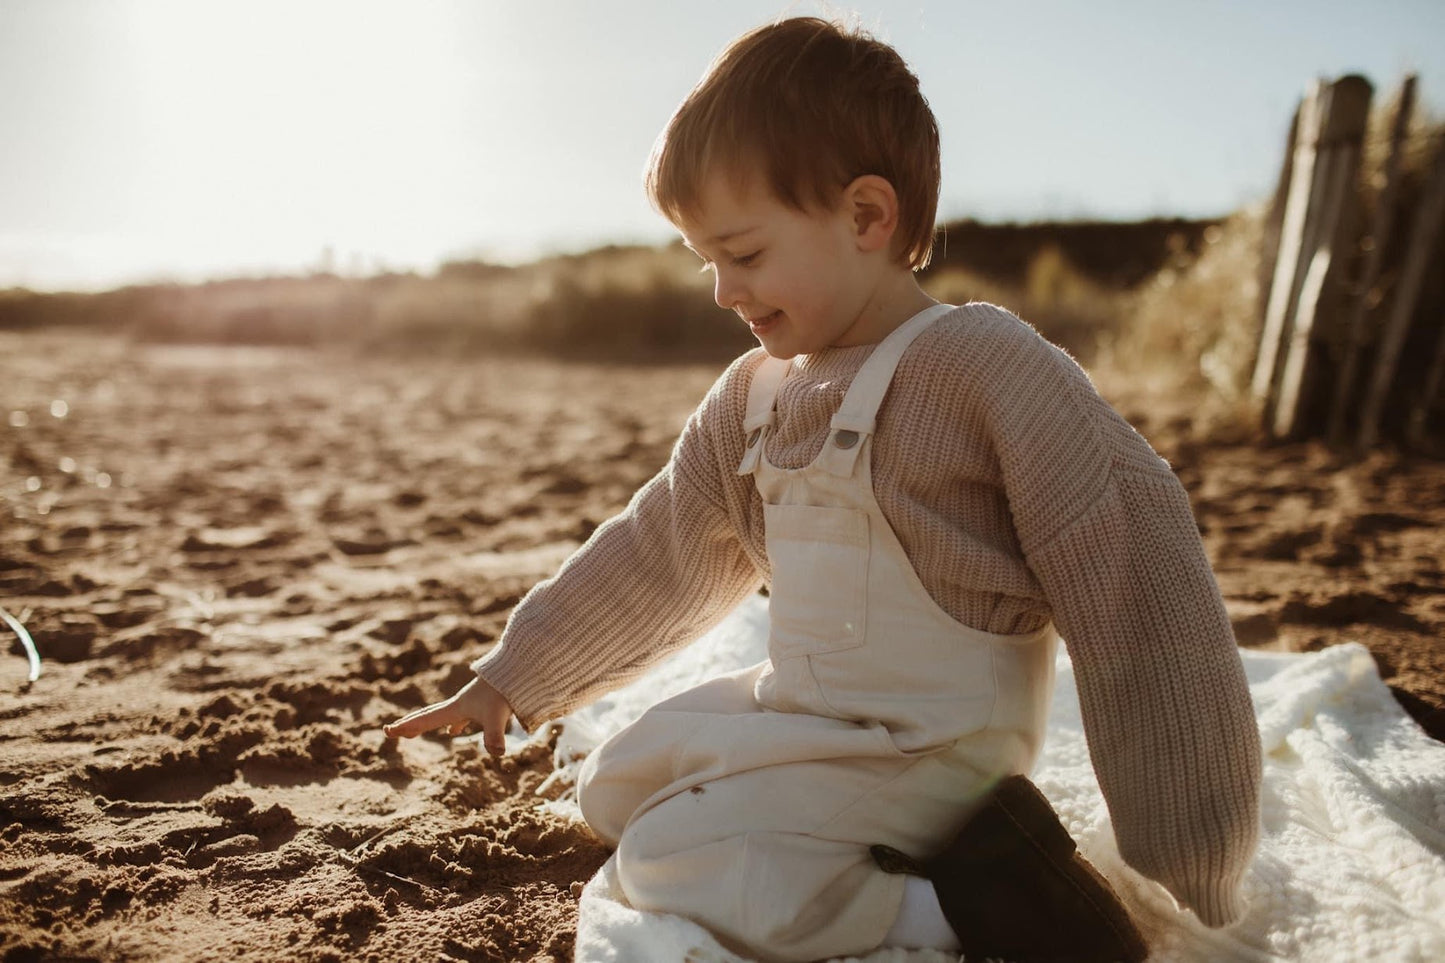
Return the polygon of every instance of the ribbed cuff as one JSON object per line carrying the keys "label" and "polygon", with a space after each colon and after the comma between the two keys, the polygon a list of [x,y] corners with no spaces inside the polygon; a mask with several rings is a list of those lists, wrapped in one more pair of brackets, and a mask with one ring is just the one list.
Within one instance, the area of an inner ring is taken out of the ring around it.
{"label": "ribbed cuff", "polygon": [[514,658],[506,645],[502,643],[471,663],[470,667],[475,674],[503,695],[523,728],[530,732],[550,717],[548,708],[539,697],[543,694],[535,687],[535,673],[529,671],[523,660]]}
{"label": "ribbed cuff", "polygon": [[1193,911],[1204,924],[1212,928],[1221,928],[1235,923],[1243,916],[1246,906],[1238,878],[1225,881],[1200,882],[1188,891],[1176,895],[1183,904]]}

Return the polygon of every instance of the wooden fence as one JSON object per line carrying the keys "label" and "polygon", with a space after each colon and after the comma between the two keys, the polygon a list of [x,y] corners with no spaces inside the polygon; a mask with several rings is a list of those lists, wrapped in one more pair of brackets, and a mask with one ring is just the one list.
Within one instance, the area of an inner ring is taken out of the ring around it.
{"label": "wooden fence", "polygon": [[1385,437],[1419,450],[1445,452],[1445,292],[1442,288],[1440,236],[1445,212],[1445,132],[1438,130],[1412,136],[1416,77],[1406,77],[1396,99],[1382,158],[1367,185],[1360,185],[1373,88],[1365,78],[1352,75],[1313,84],[1297,110],[1271,215],[1264,269],[1268,291],[1250,388],[1264,428],[1275,438],[1326,437],[1334,444],[1366,450]]}

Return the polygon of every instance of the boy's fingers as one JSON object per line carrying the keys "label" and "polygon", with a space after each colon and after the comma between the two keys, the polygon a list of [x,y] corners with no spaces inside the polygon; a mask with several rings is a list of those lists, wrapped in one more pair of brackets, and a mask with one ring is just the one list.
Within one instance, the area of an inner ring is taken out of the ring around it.
{"label": "boy's fingers", "polygon": [[459,721],[465,721],[454,707],[448,703],[442,703],[412,712],[396,722],[384,728],[384,734],[389,737],[412,737],[437,728],[454,725]]}
{"label": "boy's fingers", "polygon": [[505,734],[511,714],[510,710],[504,703],[500,706],[494,706],[488,714],[489,718],[483,720],[483,745],[491,756],[500,756],[505,753]]}
{"label": "boy's fingers", "polygon": [[409,713],[394,723],[383,727],[384,734],[390,738],[411,737],[436,729],[443,729],[453,736],[460,735],[474,723],[483,733],[483,746],[490,755],[500,756],[505,754],[505,732],[511,717],[510,705],[490,688],[474,684],[465,688],[453,698]]}

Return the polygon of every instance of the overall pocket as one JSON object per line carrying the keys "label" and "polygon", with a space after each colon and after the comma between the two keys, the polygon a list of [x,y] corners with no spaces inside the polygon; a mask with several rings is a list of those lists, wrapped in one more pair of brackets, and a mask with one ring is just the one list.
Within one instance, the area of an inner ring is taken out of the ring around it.
{"label": "overall pocket", "polygon": [[772,570],[770,594],[771,639],[770,654],[775,664],[783,659],[842,651],[863,645],[865,628],[869,542],[868,516],[854,509],[769,504],[765,506],[766,546]]}

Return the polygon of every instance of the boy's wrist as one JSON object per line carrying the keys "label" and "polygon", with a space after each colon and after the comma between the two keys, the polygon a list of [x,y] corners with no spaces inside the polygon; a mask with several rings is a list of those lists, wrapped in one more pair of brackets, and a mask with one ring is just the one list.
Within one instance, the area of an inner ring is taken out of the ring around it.
{"label": "boy's wrist", "polygon": [[530,732],[547,717],[529,691],[528,682],[533,673],[527,672],[522,660],[513,658],[506,645],[499,645],[490,651],[472,662],[470,668],[476,676],[499,693],[507,702],[512,712],[524,730]]}

